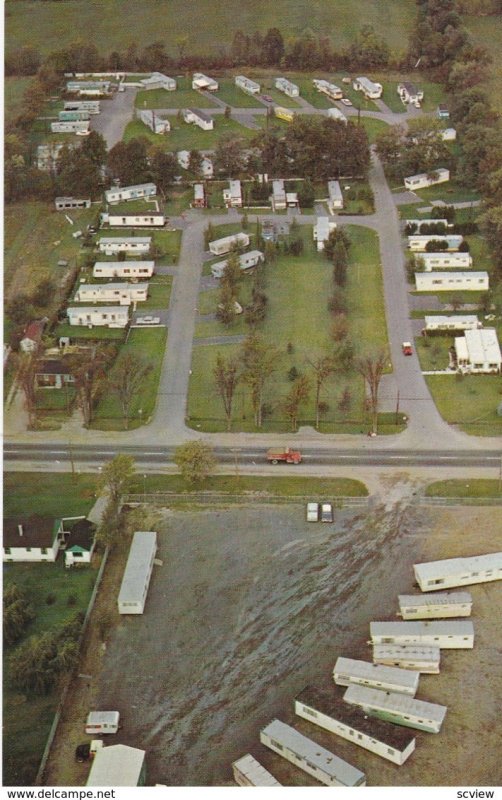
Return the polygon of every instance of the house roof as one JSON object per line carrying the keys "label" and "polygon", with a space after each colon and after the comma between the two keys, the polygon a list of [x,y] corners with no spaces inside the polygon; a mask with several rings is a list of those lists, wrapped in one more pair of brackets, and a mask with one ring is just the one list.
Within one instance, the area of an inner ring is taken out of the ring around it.
{"label": "house roof", "polygon": [[23,339],[29,339],[33,341],[38,342],[42,335],[45,325],[45,320],[35,320],[29,323],[26,327],[23,335]]}
{"label": "house roof", "polygon": [[[4,519],[3,534],[3,543],[4,547],[48,547],[52,546],[60,526],[60,520],[49,517],[44,517],[37,515],[32,515],[29,517],[14,517]],[[19,528],[20,524],[22,527],[22,535],[20,535]]]}
{"label": "house roof", "polygon": [[42,359],[37,362],[37,375],[71,375],[71,370],[62,359]]}
{"label": "house roof", "polygon": [[86,519],[84,519],[76,522],[71,529],[67,542],[67,550],[71,550],[75,547],[85,550],[90,551],[94,542],[96,527],[93,523]]}

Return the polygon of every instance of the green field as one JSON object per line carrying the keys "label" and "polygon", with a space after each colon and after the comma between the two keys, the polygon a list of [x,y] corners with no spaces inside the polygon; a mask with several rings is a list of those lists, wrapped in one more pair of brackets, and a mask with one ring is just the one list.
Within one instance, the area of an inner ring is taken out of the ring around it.
{"label": "green field", "polygon": [[182,149],[190,150],[195,149],[199,150],[212,149],[223,135],[232,133],[249,140],[256,136],[257,131],[245,127],[232,119],[228,119],[221,115],[214,117],[214,130],[205,131],[193,124],[188,124],[174,116],[170,116],[171,128],[170,132],[164,135],[155,134],[138,119],[128,123],[123,137],[125,141],[143,136],[147,138],[152,142],[163,147],[167,151],[176,151]]}
{"label": "green field", "polygon": [[150,109],[192,108],[214,108],[217,104],[212,101],[208,96],[191,89],[191,79],[187,77],[177,77],[177,89],[174,91],[167,91],[163,89],[145,90],[138,91],[135,100],[135,107],[141,109],[145,108]]}
{"label": "green field", "polygon": [[159,275],[161,276],[154,276],[149,282],[149,295],[147,301],[138,304],[138,311],[145,311],[165,309],[169,307],[170,296],[173,278],[170,276]]}
{"label": "green field", "polygon": [[233,78],[218,78],[219,89],[215,94],[216,97],[228,105],[237,108],[255,108],[263,106],[258,98],[248,94],[235,85]]}
{"label": "green field", "polygon": [[497,408],[501,400],[500,387],[500,378],[494,375],[472,375],[459,378],[453,376],[426,376],[426,380],[439,412],[448,423],[458,425],[460,429],[471,435],[484,436],[502,436],[502,417],[497,416]]}
{"label": "green field", "polygon": [[372,25],[378,34],[383,35],[393,50],[405,51],[408,37],[417,15],[414,0],[388,0],[383,4],[370,0],[360,0],[355,14],[352,0],[327,0],[323,3],[310,0],[280,0],[272,5],[264,0],[247,0],[239,5],[238,15],[234,4],[228,2],[216,4],[210,0],[200,0],[194,5],[181,0],[144,0],[139,14],[136,0],[109,0],[105,3],[89,3],[85,0],[70,0],[64,3],[51,0],[42,3],[35,0],[7,0],[5,11],[6,50],[17,49],[26,44],[34,45],[44,53],[59,49],[77,38],[78,32],[92,32],[92,40],[102,54],[124,49],[134,40],[139,47],[160,41],[165,43],[167,52],[177,57],[177,39],[188,34],[187,53],[219,53],[222,46],[230,46],[235,29],[252,34],[256,29],[263,33],[270,27],[279,26],[285,40],[310,28],[315,35],[329,36],[337,48],[348,45],[363,24]]}
{"label": "green field", "polygon": [[[241,474],[237,475],[217,475],[208,477],[201,487],[203,491],[228,493],[230,495],[248,492],[259,492],[262,497],[277,495],[293,497],[310,495],[328,499],[335,497],[364,497],[369,494],[364,484],[356,480],[343,478],[318,478],[305,476],[301,478],[293,476],[251,476]],[[147,475],[145,479],[140,478],[131,484],[131,493],[156,492],[169,492],[186,493],[189,500],[190,490],[181,475],[166,475],[154,474]]]}
{"label": "green field", "polygon": [[475,17],[471,16],[464,16],[463,21],[467,29],[473,38],[474,42],[488,51],[493,60],[489,67],[489,79],[482,85],[487,91],[492,105],[501,115],[502,111],[502,99],[500,91],[502,80],[502,50],[501,46],[502,36],[502,16]]}
{"label": "green field", "polygon": [[32,79],[29,77],[6,77],[4,81],[4,101],[5,119],[10,120],[20,113],[22,109],[23,96],[26,89]]}
{"label": "green field", "polygon": [[453,479],[435,482],[426,487],[425,496],[430,497],[463,498],[500,498],[502,495],[502,484],[500,480],[490,479],[476,479],[472,478],[466,481],[458,479]]}

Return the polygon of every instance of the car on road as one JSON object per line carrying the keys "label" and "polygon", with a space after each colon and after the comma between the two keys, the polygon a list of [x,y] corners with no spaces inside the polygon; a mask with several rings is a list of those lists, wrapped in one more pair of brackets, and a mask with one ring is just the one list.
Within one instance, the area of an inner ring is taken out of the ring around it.
{"label": "car on road", "polygon": [[308,502],[307,505],[307,522],[319,522],[319,504],[316,502]]}
{"label": "car on road", "polygon": [[261,98],[263,101],[271,103],[273,102],[273,98],[271,96],[267,95],[262,95]]}
{"label": "car on road", "polygon": [[345,97],[341,99],[341,103],[347,106],[351,106],[353,105],[351,100],[349,98],[345,98]]}
{"label": "car on road", "polygon": [[332,503],[326,502],[328,503],[322,503],[321,508],[321,522],[329,522],[327,523],[333,522],[334,517],[333,514],[333,507]]}
{"label": "car on road", "polygon": [[402,351],[405,356],[411,356],[413,353],[412,343],[406,341],[402,343]]}
{"label": "car on road", "polygon": [[136,324],[140,325],[144,324],[145,325],[158,325],[160,322],[160,317],[154,316],[143,316],[136,319]]}

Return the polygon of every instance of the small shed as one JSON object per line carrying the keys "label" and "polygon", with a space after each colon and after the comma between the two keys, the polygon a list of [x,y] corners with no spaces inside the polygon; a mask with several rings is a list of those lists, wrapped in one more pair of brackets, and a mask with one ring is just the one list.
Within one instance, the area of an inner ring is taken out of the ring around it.
{"label": "small shed", "polygon": [[138,531],[134,534],[118,598],[118,609],[120,614],[143,614],[157,547],[157,533],[152,531]]}
{"label": "small shed", "polygon": [[117,733],[119,728],[120,714],[118,711],[93,711],[88,714],[85,726],[85,732],[90,735],[111,734]]}

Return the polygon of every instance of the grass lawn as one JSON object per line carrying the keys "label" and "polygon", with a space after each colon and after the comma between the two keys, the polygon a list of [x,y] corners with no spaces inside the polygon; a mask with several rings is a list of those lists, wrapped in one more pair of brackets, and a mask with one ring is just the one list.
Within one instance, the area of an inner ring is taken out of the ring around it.
{"label": "grass lawn", "polygon": [[191,79],[186,78],[177,78],[177,88],[174,92],[163,89],[141,90],[137,92],[135,100],[135,107],[141,109],[148,108],[146,109],[197,108],[214,108],[217,104],[212,101],[209,97],[196,91],[191,88]]}
{"label": "grass lawn", "polygon": [[256,136],[256,131],[245,127],[232,119],[228,119],[221,115],[214,117],[214,130],[204,131],[195,125],[186,123],[175,116],[170,116],[171,131],[165,135],[155,134],[141,122],[137,119],[127,124],[123,137],[125,141],[145,135],[150,141],[162,146],[167,151],[176,151],[182,149],[190,150],[195,149],[199,150],[212,149],[224,134],[232,133],[249,140]]}
{"label": "grass lawn", "polygon": [[369,201],[369,196],[373,196],[369,183],[364,181],[350,180],[341,182],[342,189],[344,200],[344,208],[340,215],[366,214],[370,214],[374,213],[374,203]]}
{"label": "grass lawn", "polygon": [[454,179],[448,182],[435,185],[415,192],[416,195],[426,204],[434,200],[442,200],[447,204],[459,202],[468,202],[480,199],[479,194],[459,185]]}
{"label": "grass lawn", "polygon": [[170,265],[178,261],[181,243],[182,234],[182,230],[169,231],[164,230],[153,232],[153,240],[155,244],[162,251],[163,255],[155,259],[157,265]]}
{"label": "grass lawn", "polygon": [[63,336],[67,336],[74,340],[78,340],[82,339],[89,340],[93,340],[97,342],[104,341],[108,341],[120,342],[124,340],[126,333],[124,329],[117,329],[102,327],[87,328],[86,326],[73,326],[67,323],[61,323],[55,327],[53,334],[56,338]]}
{"label": "grass lawn", "polygon": [[146,301],[138,304],[138,311],[157,310],[169,308],[170,297],[173,277],[161,275],[150,280],[149,285],[149,295]]}
{"label": "grass lawn", "polygon": [[[352,479],[338,478],[329,479],[305,477],[300,478],[293,476],[279,476],[216,475],[207,478],[198,489],[205,491],[224,492],[230,495],[246,492],[259,492],[261,497],[269,495],[296,496],[303,497],[307,495],[328,499],[338,496],[346,496],[363,497],[368,495],[367,488],[361,482]],[[131,486],[131,493],[143,493],[146,487],[146,492],[187,492],[188,497],[192,489],[187,487],[186,483],[180,475],[147,475],[145,484],[142,479]]]}
{"label": "grass lawn", "polygon": [[502,490],[500,481],[495,479],[470,479],[466,481],[455,479],[435,482],[426,487],[425,496],[430,497],[467,498],[500,498],[502,494]]}
{"label": "grass lawn", "polygon": [[361,117],[361,123],[365,129],[368,136],[369,142],[371,144],[375,142],[377,136],[384,130],[389,127],[387,123],[382,120],[366,117]]}
{"label": "grass lawn", "polygon": [[[127,342],[121,349],[116,361],[108,376],[112,378],[122,358],[128,353],[133,353],[151,364],[153,368],[144,379],[141,388],[135,396],[132,403],[129,424],[130,429],[135,428],[149,421],[155,407],[157,393],[166,341],[166,332],[165,328],[138,329],[134,328],[130,332]],[[105,390],[97,405],[91,428],[105,430],[124,430],[123,419],[118,398],[115,394]]]}
{"label": "grass lawn", "polygon": [[426,376],[427,383],[437,407],[442,416],[448,423],[457,425],[465,432],[471,435],[486,436],[502,436],[502,417],[497,416],[497,408],[502,398],[500,377],[488,375],[472,375],[459,378],[453,376]]}
{"label": "grass lawn", "polygon": [[415,340],[416,351],[419,358],[422,370],[427,371],[447,369],[449,364],[449,357],[448,350],[454,343],[454,337],[448,336],[438,336],[418,337]]}
{"label": "grass lawn", "polygon": [[312,82],[313,77],[317,77],[318,76],[307,77],[298,75],[290,79],[300,87],[300,96],[314,107],[320,109],[327,109],[336,106],[336,102],[330,99],[324,94],[319,92],[314,86]]}
{"label": "grass lawn", "polygon": [[75,516],[87,514],[95,502],[96,476],[91,474],[75,476],[70,475],[68,466],[68,474],[60,473],[49,473],[5,472],[3,479],[4,492],[3,497],[4,516],[21,515],[36,513],[43,515],[64,516]]}
{"label": "grass lawn", "polygon": [[260,107],[263,105],[256,96],[249,95],[237,86],[232,78],[218,78],[219,89],[215,94],[216,97],[231,107],[242,108],[255,108]]}
{"label": "grass lawn", "polygon": [[383,85],[383,89],[382,100],[394,113],[405,113],[407,107],[402,102],[397,92],[397,85],[402,82],[407,81],[414,83],[416,87],[424,92],[424,98],[421,104],[422,110],[426,113],[435,111],[439,103],[445,101],[445,95],[443,87],[438,83],[424,80],[423,75],[419,73],[377,73],[371,77]]}
{"label": "grass lawn", "polygon": [[5,118],[11,120],[21,113],[23,102],[23,97],[24,93],[32,79],[31,77],[6,77],[4,80],[4,102]]}

